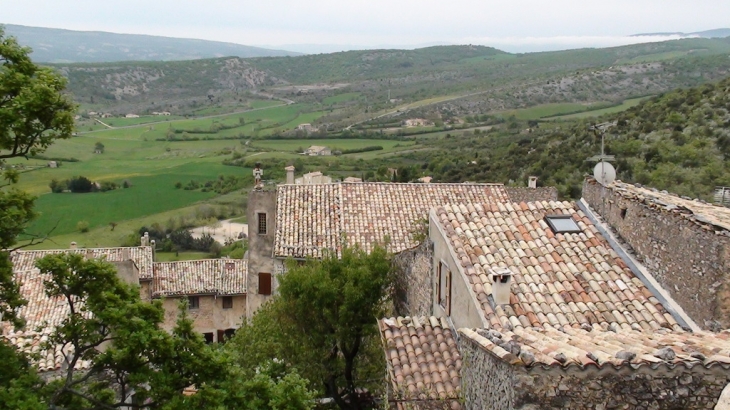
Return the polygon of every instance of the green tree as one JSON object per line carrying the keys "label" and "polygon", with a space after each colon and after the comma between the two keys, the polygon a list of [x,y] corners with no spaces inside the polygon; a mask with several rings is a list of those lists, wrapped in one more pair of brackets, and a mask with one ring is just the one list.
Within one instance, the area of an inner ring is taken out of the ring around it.
{"label": "green tree", "polygon": [[105,146],[104,145],[104,144],[99,141],[98,140],[95,144],[95,147],[94,152],[97,153],[104,153]]}
{"label": "green tree", "polygon": [[[64,78],[48,68],[41,68],[32,63],[29,57],[30,50],[19,46],[15,38],[4,36],[4,28],[0,27],[0,107],[0,167],[7,158],[38,154],[57,139],[70,137],[73,129],[73,113],[76,107],[63,92],[66,83]],[[12,281],[12,269],[7,250],[15,244],[16,237],[35,216],[32,209],[34,198],[26,193],[14,189],[0,190],[0,250],[0,316],[17,324],[21,322],[16,314],[17,308],[22,305],[23,301],[18,292],[18,286]],[[18,174],[8,169],[3,176],[8,185],[17,182]]]}
{"label": "green tree", "polygon": [[4,30],[0,27],[0,101],[0,159],[37,154],[43,151],[56,140],[60,138],[68,138],[72,135],[74,124],[73,115],[76,109],[70,98],[63,92],[66,85],[65,78],[48,67],[40,67],[33,63],[29,57],[30,49],[19,45],[14,37],[5,37]]}
{"label": "green tree", "polygon": [[[58,298],[68,305],[70,313],[67,319],[54,330],[43,347],[62,345],[73,347],[67,356],[68,364],[63,376],[48,383],[44,390],[49,405],[67,409],[108,408],[117,407],[127,400],[133,407],[143,405],[147,408],[159,408],[180,395],[187,386],[202,385],[216,377],[223,370],[224,362],[203,340],[201,336],[193,331],[192,322],[188,320],[183,309],[177,324],[171,334],[160,328],[165,313],[159,301],[150,303],[140,300],[138,286],[124,283],[119,278],[113,265],[103,260],[85,259],[82,255],[69,253],[45,256],[36,263],[42,274],[49,275],[44,284],[47,297]],[[87,370],[76,365],[83,360],[91,363]]]}
{"label": "green tree", "polygon": [[340,259],[335,254],[328,254],[321,260],[310,260],[304,265],[289,263],[287,272],[279,278],[278,294],[255,315],[251,323],[243,326],[230,344],[243,368],[253,368],[275,357],[292,366],[326,397],[332,397],[341,409],[361,409],[364,405],[356,393],[356,388],[367,388],[371,391],[377,390],[382,379],[383,359],[375,318],[382,317],[393,281],[390,257],[383,247],[376,247],[369,254],[359,249],[344,248]]}

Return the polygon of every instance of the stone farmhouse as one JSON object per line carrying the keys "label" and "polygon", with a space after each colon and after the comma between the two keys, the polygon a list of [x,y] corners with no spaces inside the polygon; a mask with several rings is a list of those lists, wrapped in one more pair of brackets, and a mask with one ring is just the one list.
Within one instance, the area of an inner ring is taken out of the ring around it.
{"label": "stone farmhouse", "polygon": [[310,156],[327,156],[332,155],[331,149],[327,147],[323,146],[311,146],[305,150],[303,154]]}
{"label": "stone farmhouse", "polygon": [[[47,255],[71,252],[79,253],[88,258],[102,258],[114,264],[121,279],[126,282],[139,285],[141,300],[161,299],[165,312],[162,328],[170,330],[174,327],[178,316],[181,300],[188,301],[188,312],[196,331],[202,334],[209,343],[222,342],[233,334],[246,316],[246,280],[247,260],[217,259],[175,262],[154,262],[154,244],[146,237],[142,237],[143,246],[133,247],[42,250],[34,251],[15,251],[11,255],[15,277],[21,285],[21,294],[29,302],[19,312],[28,321],[24,329],[15,329],[7,322],[0,322],[1,335],[22,351],[38,354],[37,364],[40,371],[49,375],[65,366],[65,352],[58,348],[47,351],[40,351],[41,342],[45,340],[69,313],[67,303],[59,298],[48,298],[45,294],[43,283],[45,278],[35,266],[35,261]],[[79,363],[80,368],[88,367],[88,363]]]}

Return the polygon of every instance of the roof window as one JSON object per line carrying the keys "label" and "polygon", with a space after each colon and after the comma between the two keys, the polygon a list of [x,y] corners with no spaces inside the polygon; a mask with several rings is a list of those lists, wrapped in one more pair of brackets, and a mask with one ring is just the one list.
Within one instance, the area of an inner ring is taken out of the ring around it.
{"label": "roof window", "polygon": [[555,234],[562,233],[578,233],[582,232],[582,231],[573,218],[569,215],[549,215],[545,216],[545,220]]}

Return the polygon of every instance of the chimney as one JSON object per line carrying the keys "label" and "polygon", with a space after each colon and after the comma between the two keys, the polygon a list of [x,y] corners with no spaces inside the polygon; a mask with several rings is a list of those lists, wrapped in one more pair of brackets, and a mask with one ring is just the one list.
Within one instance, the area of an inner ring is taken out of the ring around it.
{"label": "chimney", "polygon": [[155,261],[156,253],[156,242],[153,238],[153,240],[151,240],[150,245],[152,249],[152,252],[153,262]]}
{"label": "chimney", "polygon": [[141,238],[141,246],[150,246],[149,233],[147,232],[145,232],[143,236]]}
{"label": "chimney", "polygon": [[286,177],[286,184],[294,184],[295,182],[294,176],[295,168],[295,167],[290,165],[285,168],[287,174]]}
{"label": "chimney", "polygon": [[73,240],[70,244],[70,249],[74,250],[77,249],[77,243],[74,241]]}
{"label": "chimney", "polygon": [[511,288],[510,290],[513,274],[511,270],[507,268],[491,268],[489,272],[492,283],[492,296],[496,305],[510,304]]}
{"label": "chimney", "polygon": [[536,189],[537,181],[538,178],[535,176],[529,176],[528,179],[528,187],[532,189]]}

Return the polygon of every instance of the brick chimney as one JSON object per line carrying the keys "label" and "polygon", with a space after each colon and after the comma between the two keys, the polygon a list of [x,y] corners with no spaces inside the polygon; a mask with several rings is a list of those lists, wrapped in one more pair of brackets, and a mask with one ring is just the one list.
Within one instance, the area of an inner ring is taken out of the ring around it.
{"label": "brick chimney", "polygon": [[528,188],[535,189],[536,189],[537,185],[537,179],[539,179],[535,176],[529,176],[528,179]]}
{"label": "brick chimney", "polygon": [[294,166],[287,166],[285,169],[287,174],[286,175],[286,184],[294,184],[295,182],[294,176],[295,168]]}

